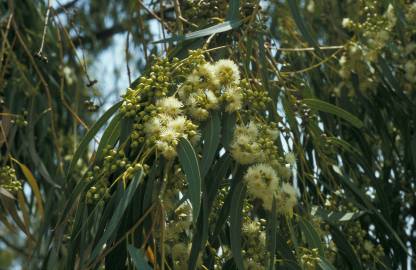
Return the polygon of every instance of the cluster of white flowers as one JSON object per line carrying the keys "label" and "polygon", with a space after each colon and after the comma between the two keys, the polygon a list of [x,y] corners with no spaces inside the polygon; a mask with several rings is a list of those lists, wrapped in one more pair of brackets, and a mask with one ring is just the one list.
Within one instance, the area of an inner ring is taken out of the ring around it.
{"label": "cluster of white flowers", "polygon": [[259,162],[264,162],[269,158],[265,152],[271,147],[278,136],[278,130],[275,128],[270,128],[269,126],[251,121],[246,125],[239,125],[235,128],[233,139],[230,146],[231,153],[234,159],[242,164],[251,164]]}
{"label": "cluster of white flowers", "polygon": [[264,208],[270,211],[272,209],[273,199],[276,198],[278,208],[275,210],[280,213],[292,215],[293,208],[297,203],[297,196],[296,191],[292,185],[288,183],[284,183],[280,184],[281,180],[276,171],[270,164],[260,163],[249,167],[244,177],[244,181],[246,182],[248,194],[254,198],[260,199]]}
{"label": "cluster of white flowers", "polygon": [[251,164],[262,161],[261,145],[258,142],[259,131],[256,122],[250,122],[247,126],[241,125],[237,126],[234,132],[233,140],[230,146],[232,155],[235,160],[242,164]]}
{"label": "cluster of white flowers", "polygon": [[264,225],[260,224],[265,222],[265,220],[259,221],[248,219],[243,223],[242,230],[243,235],[245,242],[245,258],[244,263],[245,269],[252,270],[260,270],[264,269],[264,261],[266,258],[266,235]]}
{"label": "cluster of white flowers", "polygon": [[221,101],[225,101],[225,110],[229,112],[233,112],[242,108],[243,96],[240,85],[240,73],[237,66],[233,61],[226,59],[222,59],[213,64],[209,63],[205,63],[196,68],[187,78],[185,82],[181,86],[178,92],[180,99],[184,102],[187,111],[195,120],[202,121],[206,119],[209,115],[209,111],[216,109],[220,106]]}
{"label": "cluster of white flowers", "polygon": [[267,164],[259,163],[248,168],[247,172],[244,177],[247,187],[248,194],[255,198],[261,199],[265,209],[271,210],[274,196],[275,198],[278,192],[280,179],[277,175],[275,170],[271,166]]}
{"label": "cluster of white flowers", "polygon": [[181,137],[190,139],[194,143],[198,141],[200,136],[196,131],[197,126],[190,121],[186,116],[182,114],[183,103],[173,96],[160,99],[156,103],[159,113],[155,116],[150,118],[144,125],[144,130],[149,140],[155,145],[157,150],[166,158],[169,159],[176,157],[176,147]]}
{"label": "cluster of white flowers", "polygon": [[278,206],[277,211],[288,215],[291,216],[293,212],[293,208],[296,206],[297,202],[297,194],[295,189],[291,184],[287,183],[283,183],[281,188],[278,193],[277,198],[277,204]]}

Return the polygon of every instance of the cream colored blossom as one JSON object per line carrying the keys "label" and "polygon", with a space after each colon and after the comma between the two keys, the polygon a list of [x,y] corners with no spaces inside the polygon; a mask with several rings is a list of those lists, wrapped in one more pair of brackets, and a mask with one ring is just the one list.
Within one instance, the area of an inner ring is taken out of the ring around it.
{"label": "cream colored blossom", "polygon": [[205,107],[208,109],[214,109],[218,108],[219,102],[219,101],[216,95],[215,95],[213,91],[209,90],[205,90],[206,103]]}
{"label": "cream colored blossom", "polygon": [[261,199],[263,203],[264,209],[271,210],[273,198],[278,190],[279,184],[279,178],[274,169],[270,165],[261,163],[249,167],[244,177],[247,187],[247,191],[249,195],[255,198]]}
{"label": "cream colored blossom", "polygon": [[342,26],[345,28],[350,29],[352,28],[354,23],[353,22],[350,18],[343,18],[342,22]]}
{"label": "cream colored blossom", "polygon": [[[206,64],[200,65],[195,71],[194,69],[193,75],[198,77],[198,81],[197,86],[201,87],[202,88],[214,88],[218,87],[219,82],[218,79],[215,74],[215,69],[213,65],[209,63],[204,63]],[[192,80],[195,81],[195,79]]]}
{"label": "cream colored blossom", "polygon": [[226,59],[222,59],[218,61],[217,61],[214,66],[214,72],[219,81],[222,85],[239,84],[240,80],[240,73],[238,67],[232,60]]}
{"label": "cream colored blossom", "polygon": [[190,109],[189,107],[189,112],[192,117],[199,121],[202,121],[207,119],[209,115],[209,111],[203,108],[197,107],[191,107]]}
{"label": "cream colored blossom", "polygon": [[283,183],[281,189],[278,193],[277,198],[277,203],[278,207],[277,210],[282,213],[287,214],[291,216],[292,215],[294,206],[297,204],[297,194],[295,189],[292,185],[287,183]]}
{"label": "cream colored blossom", "polygon": [[160,111],[166,114],[173,116],[175,116],[181,113],[181,108],[183,107],[183,103],[176,98],[172,96],[170,97],[162,98],[156,102],[157,107],[159,107]]}
{"label": "cream colored blossom", "polygon": [[226,103],[225,111],[230,112],[235,112],[241,109],[243,104],[243,95],[240,87],[227,87],[224,92],[223,96]]}

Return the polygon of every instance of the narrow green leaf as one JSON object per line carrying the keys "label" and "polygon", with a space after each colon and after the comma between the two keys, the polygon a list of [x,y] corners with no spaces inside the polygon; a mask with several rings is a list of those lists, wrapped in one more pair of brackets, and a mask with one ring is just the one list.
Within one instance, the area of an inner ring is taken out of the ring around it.
{"label": "narrow green leaf", "polygon": [[229,7],[226,19],[232,21],[234,20],[238,20],[240,16],[239,11],[240,5],[240,1],[238,0],[230,0],[229,5]]}
{"label": "narrow green leaf", "polygon": [[292,16],[297,26],[303,37],[308,43],[310,46],[314,47],[316,51],[321,55],[321,51],[318,44],[312,36],[310,32],[307,28],[302,17],[301,16],[298,6],[295,0],[287,0]]}
{"label": "narrow green leaf", "polygon": [[321,268],[319,269],[326,270],[336,270],[336,269],[325,257],[321,256],[319,260],[318,265]]}
{"label": "narrow green leaf", "polygon": [[269,252],[269,265],[268,269],[270,270],[274,270],[275,268],[275,262],[276,246],[277,242],[276,241],[277,237],[276,235],[277,221],[276,200],[274,197],[272,206],[272,210],[269,215],[267,222],[267,241],[268,243],[267,248]]}
{"label": "narrow green leaf", "polygon": [[190,254],[189,258],[188,269],[192,270],[196,269],[199,256],[201,252],[201,251],[205,246],[208,236],[208,212],[206,199],[204,199],[203,202],[203,206],[201,209],[201,213],[199,216],[192,241],[192,245]]}
{"label": "narrow green leaf", "polygon": [[226,153],[219,159],[218,159],[214,166],[212,168],[212,176],[211,173],[208,177],[209,180],[207,182],[206,180],[207,192],[208,209],[211,209],[211,207],[217,194],[218,194],[218,189],[221,183],[225,178],[226,177],[230,167],[232,163],[232,159],[228,153]]}
{"label": "narrow green leaf", "polygon": [[310,107],[310,108],[328,113],[333,114],[345,120],[354,126],[358,128],[360,128],[364,125],[362,121],[355,116],[350,113],[339,107],[323,101],[322,100],[314,99],[305,99],[302,101]]}
{"label": "narrow green leaf", "polygon": [[352,270],[353,269],[358,269],[356,270],[362,269],[362,266],[359,258],[356,253],[354,249],[341,231],[334,225],[335,226],[331,226],[331,234],[335,244],[340,252],[340,254],[344,255],[345,256],[345,260],[350,264]]}
{"label": "narrow green leaf", "polygon": [[313,216],[317,216],[328,222],[333,224],[337,224],[357,219],[365,213],[364,211],[351,212],[341,211],[329,211],[321,207],[314,206],[312,209],[311,213]]}
{"label": "narrow green leaf", "polygon": [[246,186],[242,182],[238,182],[235,186],[231,201],[230,224],[230,239],[232,255],[238,269],[243,270],[244,268],[242,253],[241,233],[242,221],[242,214],[243,204],[246,192]]}
{"label": "narrow green leaf", "polygon": [[317,248],[319,251],[320,256],[324,256],[324,251],[322,246],[320,237],[311,223],[307,220],[303,218],[301,218],[300,223],[300,227],[303,233],[310,248]]}
{"label": "narrow green leaf", "polygon": [[90,259],[92,262],[98,256],[101,251],[103,246],[110,238],[115,231],[120,222],[123,215],[127,207],[130,203],[140,182],[143,175],[142,171],[139,171],[132,180],[129,184],[128,188],[125,190],[120,202],[114,212],[114,214],[111,218],[102,236],[93,250],[91,254]]}
{"label": "narrow green leaf", "polygon": [[224,113],[222,119],[223,117],[222,122],[223,122],[222,126],[225,127],[227,127],[222,130],[222,134],[221,141],[222,145],[227,149],[228,149],[233,137],[234,131],[236,124],[236,114],[234,113]]}
{"label": "narrow green leaf", "polygon": [[137,270],[149,270],[153,269],[148,265],[146,258],[145,260],[145,253],[140,249],[135,248],[133,245],[129,245],[128,244],[127,249],[132,260]]}
{"label": "narrow green leaf", "polygon": [[203,132],[203,138],[204,144],[202,153],[201,170],[201,177],[204,178],[208,172],[215,157],[220,140],[220,135],[221,127],[220,120],[218,112],[215,111],[210,114],[210,117],[205,126]]}
{"label": "narrow green leaf", "polygon": [[202,181],[199,167],[197,158],[194,150],[190,142],[186,138],[182,138],[179,142],[178,149],[178,157],[183,169],[187,179],[188,183],[188,191],[193,210],[193,222],[196,223],[199,214],[201,202],[201,185]]}
{"label": "narrow green leaf", "polygon": [[66,174],[67,180],[71,175],[72,171],[79,158],[88,150],[88,146],[90,142],[98,132],[100,129],[114,113],[118,110],[122,103],[121,101],[114,105],[104,113],[98,121],[94,124],[83,138],[80,144],[75,152]]}
{"label": "narrow green leaf", "polygon": [[190,33],[183,36],[174,36],[169,38],[163,39],[153,42],[154,43],[163,43],[177,41],[184,41],[194,39],[211,35],[216,33],[220,33],[232,30],[240,26],[242,22],[233,20],[234,21],[226,21],[222,23],[203,29],[193,32]]}
{"label": "narrow green leaf", "polygon": [[120,121],[122,117],[122,115],[121,114],[117,114],[111,121],[101,137],[99,145],[96,152],[96,156],[95,161],[100,161],[103,157],[103,152],[104,148],[108,145],[113,145],[116,141],[118,138],[120,134]]}

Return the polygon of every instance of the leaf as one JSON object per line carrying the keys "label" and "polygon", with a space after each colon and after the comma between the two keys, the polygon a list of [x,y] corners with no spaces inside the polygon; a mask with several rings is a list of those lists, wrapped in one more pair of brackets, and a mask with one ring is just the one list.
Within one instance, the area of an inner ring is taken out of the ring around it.
{"label": "leaf", "polygon": [[331,226],[331,234],[337,248],[340,252],[340,254],[344,255],[347,262],[351,265],[351,269],[362,269],[361,263],[360,260],[355,251],[349,242],[344,235],[335,225]]}
{"label": "leaf", "polygon": [[307,28],[305,24],[303,19],[300,14],[299,9],[295,0],[287,0],[292,16],[296,24],[304,39],[308,42],[310,46],[314,47],[316,51],[321,55],[321,51],[318,44],[312,36],[312,35]]}
{"label": "leaf", "polygon": [[231,201],[230,222],[230,239],[232,255],[238,269],[243,270],[244,268],[242,253],[241,235],[242,219],[242,212],[244,200],[246,192],[246,186],[242,182],[238,182],[235,186]]}
{"label": "leaf", "polygon": [[222,126],[227,128],[223,128],[222,133],[221,142],[223,146],[227,149],[228,149],[233,137],[234,131],[236,124],[236,114],[234,113],[224,113],[222,119],[223,117],[222,122],[223,122]]}
{"label": "leaf", "polygon": [[201,185],[202,181],[199,167],[197,158],[194,150],[190,142],[185,138],[181,138],[178,145],[178,157],[183,169],[187,179],[188,183],[188,191],[193,210],[192,212],[193,216],[193,222],[195,223],[197,222],[200,209],[201,201]]}
{"label": "leaf", "polygon": [[117,114],[111,121],[101,137],[99,145],[96,152],[96,156],[95,160],[98,161],[102,160],[103,156],[103,151],[106,146],[114,144],[118,138],[120,134],[120,121],[122,117],[122,114]]}
{"label": "leaf", "polygon": [[315,99],[305,99],[302,101],[310,107],[310,108],[328,113],[333,114],[345,120],[354,126],[358,128],[362,128],[364,125],[362,121],[355,116],[341,108],[321,100]]}
{"label": "leaf", "polygon": [[15,159],[11,158],[14,162],[18,164],[26,178],[28,182],[31,187],[33,192],[36,199],[36,202],[37,208],[39,212],[40,217],[43,218],[44,216],[44,209],[43,205],[42,198],[39,187],[36,180],[31,172],[27,166],[21,163]]}
{"label": "leaf", "polygon": [[276,200],[277,199],[273,198],[272,210],[271,211],[268,218],[267,225],[267,241],[268,243],[267,248],[269,252],[269,270],[271,270],[275,269],[275,262],[276,246],[277,242],[276,241],[277,237],[276,235],[277,229],[276,231],[277,225],[277,217],[276,204]]}
{"label": "leaf", "polygon": [[192,241],[192,245],[188,264],[188,269],[192,269],[190,270],[196,269],[199,256],[201,251],[205,246],[208,236],[208,212],[206,200],[205,198],[203,201],[203,206],[201,210],[195,230]]}
{"label": "leaf", "polygon": [[140,249],[135,248],[133,245],[128,245],[127,248],[128,251],[136,269],[141,270],[151,270],[151,268],[148,264],[145,258],[145,253]]}
{"label": "leaf", "polygon": [[334,224],[338,224],[342,222],[345,222],[357,219],[358,218],[365,214],[365,211],[350,212],[342,211],[328,211],[325,209],[321,207],[314,206],[312,209],[311,214],[314,216],[318,216],[324,220],[330,223]]}
{"label": "leaf", "polygon": [[226,19],[231,21],[236,20],[238,20],[240,16],[239,10],[240,6],[240,1],[238,0],[230,0],[229,4],[229,8],[228,10]]}
{"label": "leaf", "polygon": [[0,193],[0,200],[1,204],[3,207],[2,208],[6,210],[5,213],[8,213],[12,218],[18,227],[32,240],[32,237],[30,233],[29,228],[25,226],[25,224],[20,218],[16,210],[15,203],[14,199],[10,199],[10,197],[8,196],[4,196],[3,193]]}
{"label": "leaf", "polygon": [[321,268],[319,269],[326,270],[336,270],[336,269],[325,257],[321,256],[319,259],[318,266]]}
{"label": "leaf", "polygon": [[102,249],[103,245],[107,242],[115,231],[120,222],[123,215],[127,207],[130,203],[134,195],[136,190],[140,183],[143,173],[141,170],[135,176],[125,191],[107,226],[103,234],[93,250],[91,254],[90,259],[92,262],[97,257]]}
{"label": "leaf", "polygon": [[226,153],[219,159],[218,159],[214,166],[212,168],[212,173],[208,176],[209,180],[207,182],[206,180],[207,190],[207,195],[208,209],[211,209],[211,207],[217,194],[218,194],[218,189],[221,183],[227,175],[227,173],[232,163],[232,159],[228,153]]}
{"label": "leaf", "polygon": [[26,204],[25,198],[23,192],[19,190],[17,194],[17,196],[19,207],[21,210],[23,217],[24,224],[27,231],[28,230],[29,232],[30,224],[29,210]]}
{"label": "leaf", "polygon": [[300,227],[305,237],[309,247],[312,248],[317,248],[319,251],[320,256],[324,256],[324,252],[323,248],[321,244],[321,240],[319,235],[316,231],[312,224],[307,220],[303,218],[301,218],[300,223]]}
{"label": "leaf", "polygon": [[220,135],[221,127],[220,120],[218,112],[215,111],[210,114],[210,118],[206,123],[206,125],[203,131],[203,136],[204,144],[202,153],[201,170],[201,177],[204,179],[215,157],[220,140]]}
{"label": "leaf", "polygon": [[80,157],[88,150],[88,146],[90,142],[98,132],[100,129],[114,113],[118,110],[122,103],[121,101],[109,108],[101,117],[90,129],[81,141],[80,145],[77,148],[75,152],[66,174],[67,180],[70,177],[75,165]]}
{"label": "leaf", "polygon": [[242,21],[238,21],[232,20],[234,21],[226,21],[222,23],[203,29],[193,32],[187,34],[183,36],[175,36],[168,38],[152,42],[155,43],[163,43],[175,41],[185,41],[202,37],[211,35],[216,33],[220,33],[224,32],[229,31],[236,28],[241,25]]}

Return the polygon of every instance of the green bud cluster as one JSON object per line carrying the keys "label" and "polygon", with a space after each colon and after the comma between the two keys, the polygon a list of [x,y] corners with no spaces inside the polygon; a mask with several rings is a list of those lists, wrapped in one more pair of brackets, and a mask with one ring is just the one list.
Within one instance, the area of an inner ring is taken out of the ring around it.
{"label": "green bud cluster", "polygon": [[103,168],[104,172],[106,172],[110,174],[115,172],[120,169],[124,171],[128,167],[129,163],[128,159],[127,159],[123,150],[119,150],[117,151],[114,149],[109,148],[111,147],[107,147],[104,151],[104,157]]}
{"label": "green bud cluster", "polygon": [[165,97],[167,94],[171,85],[172,79],[172,68],[180,61],[176,58],[170,61],[166,58],[155,58],[155,64],[151,68],[149,75],[143,76],[139,79],[139,83],[135,89],[129,88],[123,98],[124,102],[120,110],[126,117],[137,117],[141,111],[142,111],[149,105],[154,103],[157,98]]}
{"label": "green bud cluster", "polygon": [[130,137],[132,148],[137,148],[146,141],[146,135],[144,131],[144,126],[150,119],[155,117],[158,113],[165,113],[155,105],[157,101],[165,97],[174,90],[176,85],[199,64],[205,61],[202,50],[191,51],[189,56],[183,60],[176,58],[170,60],[166,58],[155,58],[154,63],[151,67],[149,74],[140,78],[139,83],[134,89],[129,88],[123,96],[123,103],[120,112],[126,117],[133,119],[133,129]]}
{"label": "green bud cluster", "polygon": [[18,180],[17,179],[15,170],[9,166],[8,167],[7,165],[0,168],[0,187],[5,189],[11,192],[16,192],[22,189],[22,185],[20,181]]}
{"label": "green bud cluster", "polygon": [[266,106],[272,102],[272,100],[267,92],[264,88],[260,87],[251,87],[246,79],[243,79],[241,82],[242,86],[245,90],[242,91],[244,96],[244,100],[245,104],[249,104],[248,105],[245,111],[249,113],[252,112],[254,113],[263,111],[268,107]]}
{"label": "green bud cluster", "polygon": [[86,180],[90,182],[94,181],[94,183],[87,192],[86,197],[88,203],[102,203],[110,197],[109,189],[107,180],[110,175],[118,171],[123,172],[125,181],[133,178],[134,174],[140,170],[144,170],[144,166],[138,163],[134,165],[130,163],[122,150],[117,151],[108,146],[103,150],[104,156],[103,166],[94,166],[92,170],[87,172],[86,176]]}

